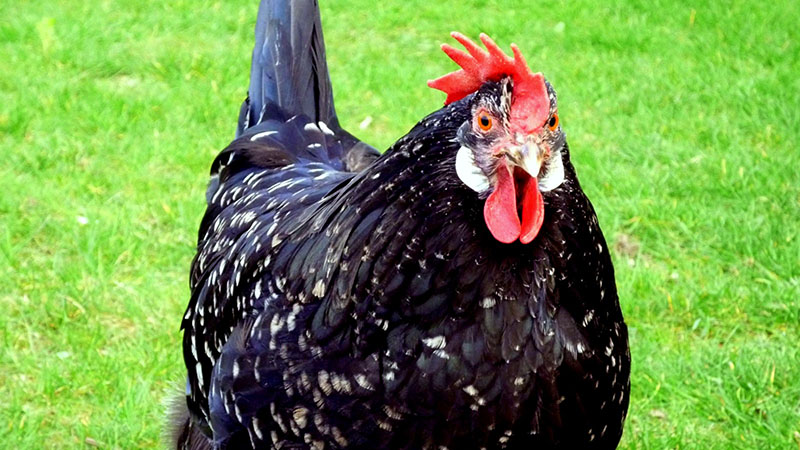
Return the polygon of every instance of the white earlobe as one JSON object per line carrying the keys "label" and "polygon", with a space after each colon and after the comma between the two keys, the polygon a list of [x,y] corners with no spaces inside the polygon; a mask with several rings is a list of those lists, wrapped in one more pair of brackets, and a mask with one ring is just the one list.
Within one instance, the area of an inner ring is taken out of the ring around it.
{"label": "white earlobe", "polygon": [[483,172],[475,163],[473,153],[469,148],[462,146],[459,150],[456,156],[456,171],[459,178],[463,183],[476,192],[483,192],[490,188],[489,180]]}
{"label": "white earlobe", "polygon": [[538,183],[539,190],[543,192],[550,191],[560,186],[563,182],[565,177],[562,155],[560,150],[552,155],[548,165],[548,169],[543,177],[539,178]]}

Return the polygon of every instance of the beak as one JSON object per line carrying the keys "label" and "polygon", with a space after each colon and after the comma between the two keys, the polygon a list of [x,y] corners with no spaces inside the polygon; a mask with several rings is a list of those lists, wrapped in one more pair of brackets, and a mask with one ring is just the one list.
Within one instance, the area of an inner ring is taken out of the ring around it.
{"label": "beak", "polygon": [[497,240],[503,243],[511,243],[518,239],[523,245],[531,242],[537,235],[543,223],[544,213],[544,201],[538,186],[538,177],[545,153],[535,140],[535,137],[526,137],[521,143],[517,142],[502,148],[498,154],[499,159],[494,188],[484,204],[484,218],[490,231]]}
{"label": "beak", "polygon": [[533,178],[537,178],[541,169],[541,167],[545,159],[547,151],[539,145],[534,135],[529,135],[524,138],[521,144],[513,145],[506,148],[504,152],[510,162],[526,172]]}

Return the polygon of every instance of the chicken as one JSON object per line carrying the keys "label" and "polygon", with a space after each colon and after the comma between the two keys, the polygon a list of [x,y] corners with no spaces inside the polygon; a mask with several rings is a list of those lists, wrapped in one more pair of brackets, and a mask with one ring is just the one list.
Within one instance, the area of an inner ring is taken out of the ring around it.
{"label": "chicken", "polygon": [[486,51],[459,33],[452,36],[467,49],[442,48],[461,68],[428,84],[447,93],[446,105],[424,118],[382,155],[341,128],[335,114],[317,2],[311,0],[263,1],[259,10],[248,100],[242,106],[236,139],[214,160],[191,276],[191,298],[182,323],[187,380],[186,403],[175,434],[176,448],[417,449],[614,448],[620,439],[628,406],[630,356],[609,253],[592,206],[579,185],[557,111],[556,92],[540,73],[532,73],[516,45],[510,58],[488,36],[480,35]]}

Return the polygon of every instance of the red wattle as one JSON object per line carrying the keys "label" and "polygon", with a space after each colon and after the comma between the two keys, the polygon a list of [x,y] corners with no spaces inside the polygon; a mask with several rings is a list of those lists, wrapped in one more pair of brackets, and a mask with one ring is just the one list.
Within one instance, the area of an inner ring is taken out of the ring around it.
{"label": "red wattle", "polygon": [[544,205],[542,195],[538,188],[538,181],[534,178],[529,178],[522,187],[523,192],[522,203],[522,219],[520,241],[524,244],[531,242],[538,234],[543,223],[544,213]]}
{"label": "red wattle", "polygon": [[500,243],[512,243],[520,236],[521,226],[516,206],[516,191],[513,175],[504,157],[498,163],[497,182],[494,190],[487,199],[484,206],[484,216],[486,224],[492,234]]}

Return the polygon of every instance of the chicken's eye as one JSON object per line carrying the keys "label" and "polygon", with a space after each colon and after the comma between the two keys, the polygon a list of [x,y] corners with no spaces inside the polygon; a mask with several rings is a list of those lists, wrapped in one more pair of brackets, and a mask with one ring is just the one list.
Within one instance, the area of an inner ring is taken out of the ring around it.
{"label": "chicken's eye", "polygon": [[486,112],[482,112],[477,115],[477,122],[479,129],[483,131],[483,132],[487,132],[492,129],[493,124],[493,120]]}
{"label": "chicken's eye", "polygon": [[553,114],[550,118],[548,122],[548,126],[551,131],[555,131],[558,126],[559,123],[559,119],[557,114]]}

